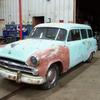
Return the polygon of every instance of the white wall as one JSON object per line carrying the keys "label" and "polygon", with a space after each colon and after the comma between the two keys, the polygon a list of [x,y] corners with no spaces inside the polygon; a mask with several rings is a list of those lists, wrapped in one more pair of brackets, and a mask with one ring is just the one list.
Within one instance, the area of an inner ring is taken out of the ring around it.
{"label": "white wall", "polygon": [[[27,23],[29,20],[30,24],[32,21],[32,17],[35,16],[44,16],[45,18],[45,22],[47,22],[50,20],[47,18],[51,18],[51,21],[54,22],[59,22],[59,20],[64,20],[64,22],[73,21],[73,0],[51,0],[47,2],[47,0],[22,0],[22,9],[23,15],[22,13],[23,17],[23,23]],[[10,23],[11,21],[15,21],[18,25],[19,21],[19,8],[18,1],[20,0],[0,0],[0,19],[5,19],[6,24],[7,23]]]}
{"label": "white wall", "polygon": [[0,19],[5,19],[5,20],[6,23],[10,23],[11,21],[15,21],[17,24],[19,21],[18,15],[19,17],[18,10],[18,0],[0,0]]}

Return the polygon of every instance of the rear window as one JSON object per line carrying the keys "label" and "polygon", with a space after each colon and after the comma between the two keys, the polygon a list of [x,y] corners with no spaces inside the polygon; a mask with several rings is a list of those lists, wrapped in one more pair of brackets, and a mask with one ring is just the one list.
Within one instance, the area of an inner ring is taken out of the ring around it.
{"label": "rear window", "polygon": [[93,33],[92,30],[88,29],[87,32],[88,30],[88,37],[93,37]]}
{"label": "rear window", "polygon": [[81,29],[81,31],[82,39],[86,39],[87,37],[87,33],[86,29]]}

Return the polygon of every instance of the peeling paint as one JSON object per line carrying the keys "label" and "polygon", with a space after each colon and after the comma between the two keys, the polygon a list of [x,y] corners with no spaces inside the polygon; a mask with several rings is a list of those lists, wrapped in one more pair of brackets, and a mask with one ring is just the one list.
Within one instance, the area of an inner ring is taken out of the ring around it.
{"label": "peeling paint", "polygon": [[69,51],[67,47],[62,46],[58,45],[60,46],[57,46],[53,48],[49,48],[46,50],[42,52],[38,52],[34,54],[38,57],[39,57],[40,61],[40,62],[39,66],[37,66],[39,69],[39,75],[44,76],[46,75],[47,71],[51,65],[52,64],[57,62],[61,62],[62,64],[63,69],[62,67],[63,71],[63,72],[67,71],[69,64]]}
{"label": "peeling paint", "polygon": [[[27,83],[41,84],[45,82],[46,81],[45,78],[48,70],[51,66],[52,64],[60,62],[62,66],[60,66],[62,70],[59,72],[63,73],[67,71],[70,68],[74,66],[84,60],[84,58],[86,58],[87,55],[85,54],[90,52],[91,53],[90,51],[96,51],[96,45],[94,45],[93,47],[90,47],[92,46],[93,45],[89,42],[88,41],[88,46],[86,45],[83,43],[83,46],[80,41],[73,42],[71,41],[69,46],[66,41],[48,40],[44,39],[37,39],[29,38],[31,39],[27,39],[19,41],[9,44],[8,44],[5,46],[0,46],[1,47],[0,49],[1,65],[2,63],[2,57],[4,57],[4,59],[8,60],[8,61],[8,64],[7,62],[7,61],[3,62],[4,64],[7,63],[8,65],[7,66],[9,70],[11,66],[9,66],[9,64],[11,64],[8,59],[10,58],[11,61],[10,62],[12,62],[15,63],[18,68],[22,68],[22,69],[18,69],[14,74],[10,69],[10,71],[8,74],[4,69],[0,70],[0,72],[1,76],[9,79],[14,80],[18,82],[21,81]],[[27,75],[26,76],[22,73],[23,69],[29,74],[29,73],[30,71],[33,72],[33,73],[30,73],[32,75]],[[64,25],[65,28],[65,26],[67,27],[66,30],[69,29],[74,26],[74,24],[68,24],[68,26]],[[36,59],[35,58],[36,63],[32,62],[31,58],[32,58],[33,55]],[[89,47],[93,48],[92,49],[87,51],[87,50],[85,52],[86,47],[91,48]],[[97,44],[96,43],[96,42],[93,37],[94,44]],[[75,27],[76,27],[80,25],[76,24],[75,23]],[[83,25],[82,24],[82,28],[87,26]],[[37,61],[37,58],[39,63],[37,64],[36,65]],[[45,24],[42,24],[42,26],[40,25],[42,28],[43,26]],[[83,58],[83,53],[85,55]],[[90,28],[88,25],[87,28]],[[59,28],[59,24],[57,24],[58,26]],[[5,65],[2,66],[4,68]],[[28,69],[29,68],[27,67],[32,68],[30,69]],[[35,75],[34,74],[38,76],[33,76]],[[28,68],[24,69],[26,67]],[[27,69],[29,71],[27,72]],[[54,24],[49,24],[52,25]],[[71,27],[69,26],[72,25]],[[13,67],[14,68],[15,64]],[[51,27],[50,25],[49,27]],[[21,62],[21,66],[20,64]],[[8,69],[7,71],[9,71]],[[19,71],[21,70],[21,72]],[[74,44],[75,43],[77,44]]]}

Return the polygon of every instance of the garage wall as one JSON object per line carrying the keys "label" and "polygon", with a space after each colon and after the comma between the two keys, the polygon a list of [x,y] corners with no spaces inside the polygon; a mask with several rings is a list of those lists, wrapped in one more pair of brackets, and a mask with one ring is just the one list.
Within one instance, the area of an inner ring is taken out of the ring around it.
{"label": "garage wall", "polygon": [[0,19],[0,36],[4,35],[2,33],[2,31],[5,25],[5,21],[2,19]]}
{"label": "garage wall", "polygon": [[6,24],[7,23],[11,23],[9,22],[14,21],[17,23],[18,23],[18,19],[19,21],[18,16],[19,16],[18,11],[18,0],[0,0],[0,19],[5,19]]}
{"label": "garage wall", "polygon": [[[40,16],[44,16],[45,20],[45,22],[59,22],[60,20],[66,22],[73,22],[73,1],[75,0],[22,0],[22,7],[23,15],[22,13],[23,17],[23,23],[27,23],[27,22],[31,23],[32,21],[32,17]],[[18,1],[20,0],[0,0],[0,19],[5,19],[6,24],[7,23],[11,23],[11,21],[13,21],[18,24],[19,22],[19,15],[18,10],[19,12],[19,8]]]}

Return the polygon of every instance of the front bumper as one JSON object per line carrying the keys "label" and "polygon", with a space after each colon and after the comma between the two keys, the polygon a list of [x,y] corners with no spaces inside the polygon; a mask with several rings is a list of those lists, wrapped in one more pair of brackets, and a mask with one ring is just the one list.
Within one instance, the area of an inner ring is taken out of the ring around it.
{"label": "front bumper", "polygon": [[11,71],[6,69],[0,68],[0,76],[4,78],[11,79],[9,80],[13,80],[19,83],[24,82],[22,83],[34,84],[38,85],[42,84],[46,82],[46,79],[44,77],[38,76],[34,76],[26,74],[21,73],[20,71],[16,72]]}

